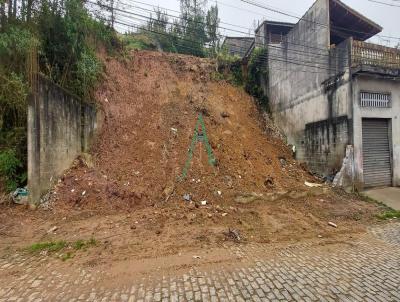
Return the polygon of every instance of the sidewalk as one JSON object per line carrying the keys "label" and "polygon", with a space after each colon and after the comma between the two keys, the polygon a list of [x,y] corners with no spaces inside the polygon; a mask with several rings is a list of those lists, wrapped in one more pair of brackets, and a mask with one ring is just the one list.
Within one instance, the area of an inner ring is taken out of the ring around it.
{"label": "sidewalk", "polygon": [[400,211],[400,188],[398,187],[386,187],[388,188],[383,188],[367,190],[368,191],[363,192],[363,194],[373,199],[383,203],[392,208],[395,210]]}

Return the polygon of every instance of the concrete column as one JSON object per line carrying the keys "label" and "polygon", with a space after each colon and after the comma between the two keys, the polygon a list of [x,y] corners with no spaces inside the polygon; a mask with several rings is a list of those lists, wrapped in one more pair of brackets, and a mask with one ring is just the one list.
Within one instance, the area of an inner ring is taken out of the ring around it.
{"label": "concrete column", "polygon": [[28,98],[28,118],[27,122],[28,142],[28,195],[29,204],[33,209],[39,204],[40,200],[40,115],[38,114],[39,106],[39,98],[38,94],[31,94]]}

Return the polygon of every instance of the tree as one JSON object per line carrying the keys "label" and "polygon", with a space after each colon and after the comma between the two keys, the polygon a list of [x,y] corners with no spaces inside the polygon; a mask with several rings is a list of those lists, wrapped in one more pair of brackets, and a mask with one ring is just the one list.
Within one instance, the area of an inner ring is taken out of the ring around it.
{"label": "tree", "polygon": [[206,20],[207,33],[210,44],[211,54],[213,56],[215,56],[217,52],[219,44],[219,35],[218,30],[220,21],[218,11],[218,7],[216,4],[215,6],[211,6],[210,10],[208,10]]}
{"label": "tree", "polygon": [[181,20],[180,25],[182,28],[182,34],[179,47],[179,52],[199,56],[204,56],[204,46],[207,40],[207,36],[205,28],[205,16],[206,18],[205,8],[208,1],[202,0],[181,0],[180,6],[181,8]]}

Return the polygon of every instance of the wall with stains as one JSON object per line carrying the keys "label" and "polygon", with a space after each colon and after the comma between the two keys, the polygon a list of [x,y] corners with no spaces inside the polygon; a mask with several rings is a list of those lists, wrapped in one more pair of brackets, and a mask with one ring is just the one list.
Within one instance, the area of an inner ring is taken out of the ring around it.
{"label": "wall with stains", "polygon": [[344,158],[347,144],[351,144],[352,131],[351,86],[351,80],[348,65],[349,59],[350,39],[334,47],[330,47],[330,28],[316,25],[320,24],[329,24],[329,3],[325,0],[318,0],[288,34],[285,42],[278,47],[274,45],[268,45],[269,80],[269,94],[272,112],[276,122],[288,138],[288,143],[296,146],[297,151],[296,156],[298,160],[306,162],[311,169],[322,175],[331,175],[340,170]]}
{"label": "wall with stains", "polygon": [[70,167],[73,161],[79,154],[88,150],[95,131],[97,127],[96,118],[96,106],[83,102],[78,98],[70,94],[66,91],[43,77],[40,77],[38,81],[38,90],[36,94],[30,96],[28,107],[28,179],[29,199],[31,204],[38,204],[42,195],[47,193],[53,183],[64,171]]}

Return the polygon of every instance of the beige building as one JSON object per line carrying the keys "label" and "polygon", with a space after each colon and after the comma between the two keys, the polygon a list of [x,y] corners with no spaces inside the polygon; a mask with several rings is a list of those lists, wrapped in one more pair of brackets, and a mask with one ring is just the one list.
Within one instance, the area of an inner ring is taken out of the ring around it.
{"label": "beige building", "polygon": [[379,186],[400,186],[400,50],[364,42],[380,32],[383,28],[338,0],[317,0],[298,23],[292,26],[288,24],[281,28],[289,29],[286,34],[281,33],[277,44],[277,34],[272,41],[267,41],[268,35],[256,31],[256,41],[267,48],[268,70],[267,90],[273,115],[278,125],[287,135],[288,143],[296,146],[298,159],[307,163],[310,168],[322,175],[331,177],[335,176],[348,185],[353,185],[360,189]]}

